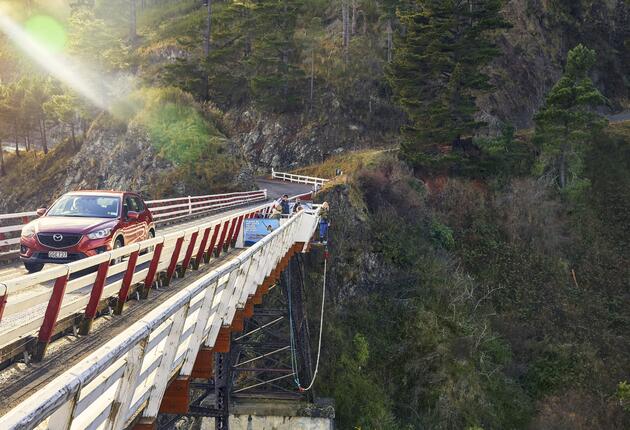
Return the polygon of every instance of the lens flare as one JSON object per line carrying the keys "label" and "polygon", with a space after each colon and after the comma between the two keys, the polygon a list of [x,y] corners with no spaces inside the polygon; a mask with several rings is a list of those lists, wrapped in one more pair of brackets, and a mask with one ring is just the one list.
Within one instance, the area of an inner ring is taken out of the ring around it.
{"label": "lens flare", "polygon": [[51,52],[55,53],[63,51],[67,41],[67,37],[66,32],[62,25],[53,18],[45,15],[39,15],[31,18],[26,22],[24,27],[26,32],[30,35],[32,39]]}
{"label": "lens flare", "polygon": [[30,57],[49,73],[56,78],[73,89],[91,102],[96,106],[104,109],[107,108],[103,90],[106,86],[106,79],[101,77],[100,87],[103,89],[99,90],[84,78],[85,74],[81,73],[78,65],[60,53],[56,53],[51,51],[34,36],[19,25],[5,13],[0,9],[0,30],[24,53]]}

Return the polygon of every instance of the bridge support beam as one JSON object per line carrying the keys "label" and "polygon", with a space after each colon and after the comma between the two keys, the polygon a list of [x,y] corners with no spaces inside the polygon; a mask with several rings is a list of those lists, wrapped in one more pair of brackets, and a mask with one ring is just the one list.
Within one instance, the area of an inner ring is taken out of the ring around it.
{"label": "bridge support beam", "polygon": [[183,377],[179,377],[173,380],[166,390],[159,409],[159,413],[180,414],[185,414],[188,412],[190,401],[190,393],[189,389],[190,377],[185,376]]}
{"label": "bridge support beam", "polygon": [[191,374],[191,378],[205,379],[209,379],[213,377],[214,371],[214,352],[213,348],[201,347],[198,352]]}
{"label": "bridge support beam", "polygon": [[230,351],[230,341],[231,335],[230,337],[231,332],[230,327],[225,326],[220,329],[215,342],[214,348],[214,352],[221,353],[226,353]]}

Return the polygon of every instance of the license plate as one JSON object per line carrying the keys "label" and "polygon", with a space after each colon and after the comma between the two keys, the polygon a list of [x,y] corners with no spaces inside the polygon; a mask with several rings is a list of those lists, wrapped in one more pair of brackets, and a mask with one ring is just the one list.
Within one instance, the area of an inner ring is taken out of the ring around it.
{"label": "license plate", "polygon": [[66,258],[68,257],[68,253],[65,251],[49,251],[48,253],[48,257],[50,258],[57,259],[61,259]]}

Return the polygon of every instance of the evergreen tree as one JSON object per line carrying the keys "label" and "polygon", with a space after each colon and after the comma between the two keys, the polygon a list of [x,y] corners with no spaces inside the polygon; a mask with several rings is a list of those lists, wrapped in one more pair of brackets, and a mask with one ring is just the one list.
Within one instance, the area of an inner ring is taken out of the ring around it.
{"label": "evergreen tree", "polygon": [[582,168],[582,155],[585,148],[597,132],[601,131],[606,124],[606,120],[593,110],[598,106],[605,105],[606,101],[604,97],[594,85],[588,74],[596,61],[596,52],[580,44],[571,50],[568,55],[565,73],[548,94],[543,109],[535,116],[536,128],[535,139],[542,153],[538,165],[539,174],[545,171],[555,175],[559,186],[563,189],[569,186],[583,183],[579,178]]}
{"label": "evergreen tree", "polygon": [[300,99],[301,81],[303,74],[302,70],[298,67],[300,56],[300,50],[294,39],[297,17],[302,5],[301,0],[260,0],[255,3],[253,14],[255,18],[251,22],[255,36],[252,46],[252,55],[249,62],[254,66],[254,74],[250,81],[250,86],[256,101],[265,108],[276,111],[287,111],[295,108]]}
{"label": "evergreen tree", "polygon": [[462,1],[458,0],[416,0],[415,7],[404,13],[399,13],[399,18],[406,32],[397,41],[394,59],[388,71],[388,78],[398,103],[408,115],[409,124],[403,128],[402,154],[414,167],[439,155],[439,146],[449,144],[463,136],[470,136],[484,124],[475,120],[475,96],[481,92],[490,90],[489,79],[482,69],[500,53],[493,41],[493,35],[499,30],[509,26],[500,16],[501,0]]}

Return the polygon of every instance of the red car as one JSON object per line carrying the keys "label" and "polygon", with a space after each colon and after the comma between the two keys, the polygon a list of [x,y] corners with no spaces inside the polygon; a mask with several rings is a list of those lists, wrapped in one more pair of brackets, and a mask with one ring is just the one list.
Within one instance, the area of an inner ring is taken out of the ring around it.
{"label": "red car", "polygon": [[42,208],[37,211],[39,218],[24,226],[21,235],[20,257],[26,269],[32,273],[42,270],[45,263],[67,263],[98,254],[136,242],[155,237],[155,226],[152,215],[142,199],[136,194],[127,192],[107,191],[82,191],[68,193],[56,200],[50,208]]}

